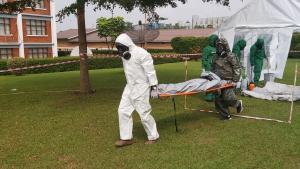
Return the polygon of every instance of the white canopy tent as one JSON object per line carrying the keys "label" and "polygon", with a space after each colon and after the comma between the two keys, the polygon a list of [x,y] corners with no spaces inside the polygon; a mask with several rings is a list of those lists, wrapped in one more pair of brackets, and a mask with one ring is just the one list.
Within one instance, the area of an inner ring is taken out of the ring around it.
{"label": "white canopy tent", "polygon": [[[282,78],[284,71],[290,47],[293,32],[300,29],[300,0],[253,0],[249,4],[225,21],[218,30],[219,36],[226,38],[231,46],[238,40],[243,39],[247,41],[247,45],[244,51],[244,58],[243,63],[246,68],[250,68],[249,57],[251,46],[255,43],[258,38],[264,39],[265,43],[266,54],[268,57],[269,62],[264,64],[264,69],[261,76],[261,81],[263,78],[265,73],[273,73],[278,78]],[[250,77],[250,71],[247,71]]]}

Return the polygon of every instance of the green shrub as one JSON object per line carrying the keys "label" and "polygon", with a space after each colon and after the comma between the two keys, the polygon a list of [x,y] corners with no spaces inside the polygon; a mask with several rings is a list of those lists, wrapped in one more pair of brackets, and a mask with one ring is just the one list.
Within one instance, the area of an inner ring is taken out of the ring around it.
{"label": "green shrub", "polygon": [[147,49],[148,52],[152,54],[156,54],[169,53],[174,53],[174,50],[172,49]]}
{"label": "green shrub", "polygon": [[173,49],[176,53],[187,54],[185,53],[191,54],[196,53],[200,53],[203,48],[208,45],[208,38],[190,37],[176,37],[171,40],[171,45]]}
{"label": "green shrub", "polygon": [[300,41],[300,33],[294,33],[292,38],[290,50],[300,50],[300,45],[299,47]]}
{"label": "green shrub", "polygon": [[93,55],[109,54],[113,54],[116,55],[119,53],[115,50],[108,50],[104,49],[106,50],[102,50],[94,49],[96,50],[92,50]]}
{"label": "green shrub", "polygon": [[296,51],[300,51],[300,43],[299,43],[295,45],[294,50]]}
{"label": "green shrub", "polygon": [[300,58],[300,51],[294,51],[292,52],[289,53],[289,58]]}
{"label": "green shrub", "polygon": [[[94,56],[95,55],[110,54],[116,55],[119,53],[115,50],[101,50],[95,49],[97,50],[92,50]],[[172,49],[147,49],[148,52],[153,54],[160,53],[174,53],[174,50]]]}
{"label": "green shrub", "polygon": [[[29,69],[19,72],[5,73],[1,73],[1,75],[13,74],[17,75],[26,74],[30,74],[45,73],[56,72],[75,71],[80,70],[80,68],[79,57],[61,57],[63,58],[45,59],[17,59],[11,60],[7,62],[5,61],[1,61],[0,64],[0,70],[6,70],[9,68],[17,68],[48,64],[65,62],[68,61],[77,61],[79,62],[70,63],[62,65],[56,65],[47,67],[43,67],[39,68]],[[89,70],[100,69],[119,68],[123,66],[122,62],[120,58],[91,58],[88,60],[88,64]],[[180,60],[181,59],[167,58],[155,58],[154,60],[154,64],[159,64],[170,63],[179,62]]]}
{"label": "green shrub", "polygon": [[7,61],[5,60],[0,60],[0,70],[4,70],[8,69],[7,65]]}
{"label": "green shrub", "polygon": [[70,56],[71,52],[72,51],[58,51],[58,57],[63,57]]}
{"label": "green shrub", "polygon": [[[24,67],[26,67],[27,63],[26,62],[28,61],[22,58],[15,58],[11,60],[8,60],[7,63],[7,67],[10,69],[14,69]],[[24,70],[16,70],[11,73],[18,76],[19,76],[24,74]]]}

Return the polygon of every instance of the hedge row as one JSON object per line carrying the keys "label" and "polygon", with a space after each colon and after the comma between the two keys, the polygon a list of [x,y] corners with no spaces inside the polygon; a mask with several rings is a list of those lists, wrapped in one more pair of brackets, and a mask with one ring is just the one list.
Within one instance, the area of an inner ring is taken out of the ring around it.
{"label": "hedge row", "polygon": [[189,37],[176,37],[171,40],[171,45],[173,49],[176,53],[184,54],[185,53],[189,53],[193,54],[197,53],[201,53],[201,51],[204,47],[208,45],[208,38]]}
{"label": "hedge row", "polygon": [[[0,61],[0,70],[6,70],[10,68],[16,68],[32,66],[50,64],[55,63],[59,63],[69,61],[79,60],[79,58],[77,57],[63,57],[65,58],[43,59],[18,59],[7,61]],[[19,75],[20,74],[28,74],[45,73],[56,72],[75,71],[80,69],[80,65],[79,62],[73,62],[75,63],[70,63],[62,65],[58,65],[41,68],[37,68],[25,70],[21,72],[13,72],[13,74]],[[90,58],[88,61],[89,70],[100,69],[119,68],[123,66],[120,58]],[[179,62],[180,60],[181,59],[173,58],[155,58],[154,60],[154,64],[159,64],[170,63]],[[1,75],[6,75],[11,73],[1,73]]]}
{"label": "hedge row", "polygon": [[292,38],[290,50],[291,48],[291,50],[300,51],[300,33],[294,33]]}
{"label": "hedge row", "polygon": [[172,49],[147,49],[148,52],[152,54],[156,54],[169,53],[174,53],[176,52]]}
{"label": "hedge row", "polygon": [[289,58],[299,58],[300,60],[300,51],[294,51],[289,53]]}
{"label": "hedge row", "polygon": [[71,55],[71,51],[63,51],[59,50],[58,53],[58,57],[62,57],[69,56]]}
{"label": "hedge row", "polygon": [[[176,53],[197,53],[201,52],[202,49],[208,45],[208,38],[206,37],[176,37],[171,40],[171,45],[173,49]],[[300,33],[294,33],[293,36],[291,43],[291,47],[290,50],[295,51],[300,51]],[[293,54],[292,54],[293,56],[295,55]]]}
{"label": "hedge row", "polygon": [[[172,49],[148,49],[147,51],[150,53],[154,54],[161,53],[174,53],[174,50]],[[105,50],[92,50],[94,56],[95,55],[110,54],[116,55],[118,54],[117,51]],[[71,52],[72,51],[58,51],[58,55],[59,57],[63,57],[70,56]]]}

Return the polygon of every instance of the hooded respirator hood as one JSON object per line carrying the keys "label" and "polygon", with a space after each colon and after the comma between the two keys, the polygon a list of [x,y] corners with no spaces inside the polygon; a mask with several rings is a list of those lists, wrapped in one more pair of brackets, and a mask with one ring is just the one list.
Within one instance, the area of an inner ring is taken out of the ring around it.
{"label": "hooded respirator hood", "polygon": [[221,38],[217,40],[216,45],[216,52],[219,56],[226,57],[228,53],[232,52],[230,50],[230,49],[229,45],[226,39],[225,38]]}
{"label": "hooded respirator hood", "polygon": [[216,41],[218,40],[218,36],[216,35],[212,35],[208,38],[209,42],[209,46],[214,47],[216,47]]}
{"label": "hooded respirator hood", "polygon": [[258,40],[257,38],[257,42],[255,44],[258,49],[262,49],[264,46],[264,40],[259,38]]}
{"label": "hooded respirator hood", "polygon": [[124,34],[119,35],[116,40],[116,46],[118,50],[120,56],[127,60],[129,60],[131,58],[131,54],[130,52],[135,45],[132,40],[127,34],[123,33]]}

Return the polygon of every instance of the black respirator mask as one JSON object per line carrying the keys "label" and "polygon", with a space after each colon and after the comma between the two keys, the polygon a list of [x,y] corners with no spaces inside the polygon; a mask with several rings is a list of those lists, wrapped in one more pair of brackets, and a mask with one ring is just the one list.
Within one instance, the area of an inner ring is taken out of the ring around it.
{"label": "black respirator mask", "polygon": [[131,53],[129,51],[129,47],[126,46],[120,43],[116,43],[116,47],[118,51],[120,57],[122,57],[127,60],[129,60],[131,57]]}
{"label": "black respirator mask", "polygon": [[217,44],[216,48],[216,52],[218,56],[224,56],[222,57],[226,56],[226,53],[225,48],[223,44]]}

